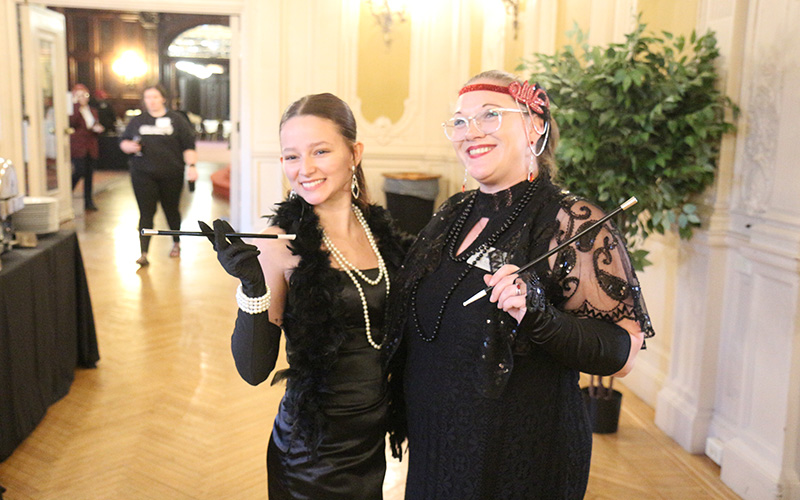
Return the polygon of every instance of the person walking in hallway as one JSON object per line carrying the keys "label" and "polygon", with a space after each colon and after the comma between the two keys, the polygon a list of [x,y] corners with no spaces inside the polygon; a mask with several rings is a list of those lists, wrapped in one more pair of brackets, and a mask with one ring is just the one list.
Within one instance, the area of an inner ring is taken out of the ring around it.
{"label": "person walking in hallway", "polygon": [[[139,228],[153,228],[153,221],[159,202],[164,212],[170,229],[179,230],[181,225],[180,200],[185,179],[196,182],[198,175],[196,167],[195,133],[183,116],[167,108],[167,95],[162,85],[152,85],[143,91],[144,110],[142,114],[131,119],[121,138],[120,147],[129,157],[130,176],[140,213]],[[139,234],[141,255],[137,262],[141,266],[149,265],[148,252],[151,237]],[[180,236],[173,236],[173,246],[169,256],[175,258],[180,256]]]}

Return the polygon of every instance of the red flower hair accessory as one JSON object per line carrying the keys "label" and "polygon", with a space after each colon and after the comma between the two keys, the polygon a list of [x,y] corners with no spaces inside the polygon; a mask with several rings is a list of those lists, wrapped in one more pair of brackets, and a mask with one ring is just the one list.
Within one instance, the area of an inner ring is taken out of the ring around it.
{"label": "red flower hair accessory", "polygon": [[549,98],[544,89],[535,84],[532,87],[527,81],[522,84],[514,80],[508,87],[508,92],[514,99],[527,105],[533,111],[538,114],[543,115],[545,110],[549,111]]}

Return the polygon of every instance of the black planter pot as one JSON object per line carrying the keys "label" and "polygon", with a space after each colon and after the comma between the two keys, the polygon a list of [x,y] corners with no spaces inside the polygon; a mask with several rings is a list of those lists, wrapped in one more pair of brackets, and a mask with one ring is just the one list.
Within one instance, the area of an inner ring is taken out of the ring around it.
{"label": "black planter pot", "polygon": [[582,389],[582,393],[592,427],[594,433],[603,434],[617,432],[621,407],[622,395],[619,391],[613,389],[608,397],[599,397],[590,395],[588,387]]}

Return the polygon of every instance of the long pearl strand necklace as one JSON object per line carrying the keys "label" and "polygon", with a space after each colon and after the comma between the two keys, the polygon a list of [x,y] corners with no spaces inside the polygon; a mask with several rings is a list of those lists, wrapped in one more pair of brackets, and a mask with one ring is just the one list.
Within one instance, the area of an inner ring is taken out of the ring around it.
{"label": "long pearl strand necklace", "polygon": [[376,343],[373,339],[371,331],[371,326],[367,301],[363,289],[356,276],[360,277],[363,281],[372,286],[376,286],[381,280],[385,278],[385,291],[388,299],[390,288],[390,279],[383,259],[374,240],[372,233],[362,213],[358,207],[353,204],[352,208],[356,218],[364,230],[368,241],[378,261],[378,276],[374,279],[370,279],[354,265],[348,261],[342,253],[333,243],[323,228],[323,242],[334,258],[338,265],[348,276],[354,284],[359,294],[362,305],[365,322],[365,329],[367,340],[372,347],[377,350],[381,350],[381,344]]}

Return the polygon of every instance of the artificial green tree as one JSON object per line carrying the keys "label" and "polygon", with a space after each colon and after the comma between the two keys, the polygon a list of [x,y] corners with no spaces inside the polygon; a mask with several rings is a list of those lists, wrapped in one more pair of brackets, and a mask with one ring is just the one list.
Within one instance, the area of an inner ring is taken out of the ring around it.
{"label": "artificial green tree", "polygon": [[589,45],[583,32],[576,27],[570,34],[578,48],[566,46],[553,55],[537,54],[517,69],[532,72],[531,82],[537,82],[549,92],[554,117],[559,125],[561,138],[557,154],[559,182],[575,193],[596,201],[609,211],[633,195],[640,201],[616,223],[627,236],[635,266],[639,269],[650,264],[641,245],[649,234],[675,230],[686,240],[701,222],[694,199],[714,182],[722,136],[736,129],[725,117],[726,110],[738,111],[731,101],[716,88],[719,75],[714,64],[719,55],[713,32],[698,37],[694,31],[689,39],[663,31],[660,36],[645,33],[645,24],[638,22],[636,29],[627,35],[625,43],[612,43],[605,47]]}

